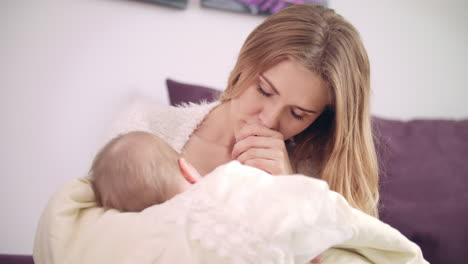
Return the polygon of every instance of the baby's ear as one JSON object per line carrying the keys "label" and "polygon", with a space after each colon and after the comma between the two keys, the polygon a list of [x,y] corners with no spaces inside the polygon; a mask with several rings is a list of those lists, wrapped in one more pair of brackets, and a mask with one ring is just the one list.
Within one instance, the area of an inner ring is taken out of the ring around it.
{"label": "baby's ear", "polygon": [[178,162],[179,168],[181,173],[188,182],[192,184],[196,183],[200,178],[201,180],[201,176],[195,168],[188,162],[183,158],[179,158]]}

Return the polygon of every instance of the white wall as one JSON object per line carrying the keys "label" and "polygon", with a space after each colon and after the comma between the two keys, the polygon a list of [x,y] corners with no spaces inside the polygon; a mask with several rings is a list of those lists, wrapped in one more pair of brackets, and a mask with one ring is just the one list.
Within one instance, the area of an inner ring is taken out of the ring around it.
{"label": "white wall", "polygon": [[383,117],[406,119],[417,118],[468,118],[468,87],[466,83],[468,54],[468,1],[462,0],[439,1],[435,0],[401,1],[396,0],[374,1],[351,1],[337,0],[332,2],[332,7],[342,14],[354,24],[361,33],[371,61],[373,97],[373,113]]}
{"label": "white wall", "polygon": [[[0,3],[0,121],[2,125],[0,140],[0,170],[2,182],[0,189],[0,253],[31,253],[36,224],[47,199],[58,187],[69,179],[85,175],[105,128],[114,114],[132,95],[141,94],[163,103],[168,102],[164,81],[167,76],[186,82],[202,84],[222,89],[241,45],[247,34],[264,18],[199,8],[199,0],[191,0],[187,10],[178,10],[127,0],[45,0],[41,1],[5,0]],[[359,1],[335,0],[330,5],[351,21],[361,32],[371,58],[374,90],[373,112],[381,116],[404,119],[417,117],[432,118],[468,118],[468,108],[465,103],[468,96],[465,81],[468,72],[463,63],[467,61],[468,24],[464,16],[468,10],[464,0],[452,1],[381,1],[363,0]]]}

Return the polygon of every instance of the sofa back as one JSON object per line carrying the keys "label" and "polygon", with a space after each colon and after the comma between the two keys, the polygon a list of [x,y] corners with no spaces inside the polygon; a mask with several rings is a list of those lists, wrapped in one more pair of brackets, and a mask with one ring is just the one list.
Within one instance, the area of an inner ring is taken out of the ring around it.
{"label": "sofa back", "polygon": [[391,225],[421,247],[424,257],[431,263],[464,263],[468,258],[468,231],[464,228],[468,227],[468,120],[459,121],[451,120],[414,120],[408,122],[378,118],[374,118],[373,122],[376,139],[376,145],[381,169],[380,178],[380,191],[381,197],[380,208],[381,220]]}

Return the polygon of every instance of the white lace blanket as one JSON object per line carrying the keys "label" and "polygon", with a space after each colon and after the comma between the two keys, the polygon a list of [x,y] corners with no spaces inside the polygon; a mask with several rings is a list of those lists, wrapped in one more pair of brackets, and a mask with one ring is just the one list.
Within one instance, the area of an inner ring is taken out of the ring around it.
{"label": "white lace blanket", "polygon": [[324,253],[322,263],[427,263],[422,258],[420,249],[392,228],[371,217],[351,208],[340,195],[329,190],[325,182],[298,175],[288,176],[271,176],[259,170],[241,165],[235,161],[218,168],[189,190],[160,205],[153,206],[140,213],[120,213],[115,210],[103,210],[95,205],[93,192],[88,181],[84,179],[73,181],[66,185],[53,197],[45,211],[39,224],[34,251],[36,264],[47,263],[217,263],[305,263],[328,248],[339,244],[340,249],[329,250]]}

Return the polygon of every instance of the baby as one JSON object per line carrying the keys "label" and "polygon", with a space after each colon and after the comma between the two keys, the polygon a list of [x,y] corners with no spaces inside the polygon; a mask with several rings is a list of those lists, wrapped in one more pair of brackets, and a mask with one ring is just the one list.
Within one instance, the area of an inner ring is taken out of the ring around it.
{"label": "baby", "polygon": [[[328,185],[323,181],[300,175],[273,176],[256,168],[245,166],[236,161],[220,166],[202,178],[196,170],[165,142],[153,134],[142,132],[132,132],[118,136],[107,143],[94,159],[90,172],[91,182],[98,204],[106,208],[114,208],[121,211],[138,212],[148,207],[144,214],[134,214],[121,219],[140,219],[135,227],[144,230],[138,235],[132,233],[130,242],[124,249],[136,255],[131,258],[149,260],[144,263],[171,263],[176,262],[205,263],[307,263],[332,246],[348,241],[340,246],[347,248],[359,248],[369,250],[365,256],[381,264],[383,260],[376,252],[396,252],[413,250],[410,255],[400,254],[388,254],[388,263],[407,263],[412,262],[395,259],[411,257],[417,263],[424,263],[419,249],[397,231],[358,210],[352,209],[343,197],[328,189]],[[150,206],[166,202],[162,205],[155,207]]]}
{"label": "baby", "polygon": [[[162,203],[189,189],[191,185],[201,180],[201,176],[194,167],[184,159],[170,146],[156,135],[140,131],[135,131],[120,135],[108,142],[99,152],[95,158],[89,173],[97,204],[105,208],[112,208],[127,212],[139,212],[153,205]],[[311,201],[307,199],[301,199],[299,195],[294,199],[302,202],[294,202],[290,199],[297,193],[296,188],[288,189],[287,182],[280,181],[274,184],[268,180],[273,176],[254,168],[248,169],[239,163],[230,163],[219,168],[205,177],[199,189],[187,194],[188,199],[196,203],[196,207],[203,208],[204,199],[196,199],[206,193],[211,199],[221,201],[221,207],[213,207],[209,210],[203,209],[203,213],[186,208],[180,201],[172,201],[171,208],[177,212],[184,212],[184,219],[191,221],[187,233],[191,233],[191,239],[204,245],[204,240],[215,239],[220,235],[210,228],[198,233],[203,234],[199,237],[194,236],[197,232],[197,226],[211,226],[214,218],[223,219],[221,224],[227,229],[232,229],[233,233],[240,237],[238,241],[243,241],[243,245],[232,245],[226,241],[218,243],[219,250],[227,249],[237,257],[241,257],[252,248],[258,251],[256,256],[250,256],[256,261],[260,261],[265,258],[277,258],[270,252],[264,252],[262,258],[261,250],[245,242],[249,236],[243,237],[238,229],[239,219],[233,221],[232,215],[239,216],[235,211],[239,206],[251,209],[242,211],[252,212],[244,216],[245,223],[252,223],[253,219],[257,220],[259,226],[253,229],[260,234],[268,234],[275,230],[277,225],[282,226],[283,232],[291,235],[303,229],[303,224],[280,224],[292,216],[277,219],[277,212],[286,216],[295,205],[300,209],[302,203]],[[300,254],[305,259],[311,258],[331,245],[345,240],[346,233],[340,228],[330,232],[335,234],[329,241],[310,249],[312,254]],[[277,195],[282,196],[286,199],[283,207],[277,201],[274,212],[271,217],[272,209],[261,213],[261,209],[270,205]],[[291,250],[293,246],[288,246],[286,255],[295,256],[300,255]],[[192,212],[199,219],[202,215],[204,220],[193,220]],[[177,232],[183,232],[184,228],[177,227]],[[214,256],[207,254],[211,256],[207,261],[212,262]],[[255,204],[261,205],[260,208],[254,208]],[[295,184],[302,187],[302,181]],[[258,217],[266,218],[264,223]],[[269,240],[278,242],[277,238]],[[292,244],[304,244],[302,243],[293,243],[287,239]],[[268,244],[264,240],[262,244]],[[243,178],[239,174],[247,177]]]}
{"label": "baby", "polygon": [[182,158],[172,147],[155,135],[145,132],[135,131],[118,136],[107,143],[94,159],[90,172],[91,180],[98,204],[105,208],[112,208],[128,212],[138,212],[152,205],[161,203],[184,191],[201,178],[197,170]]}

